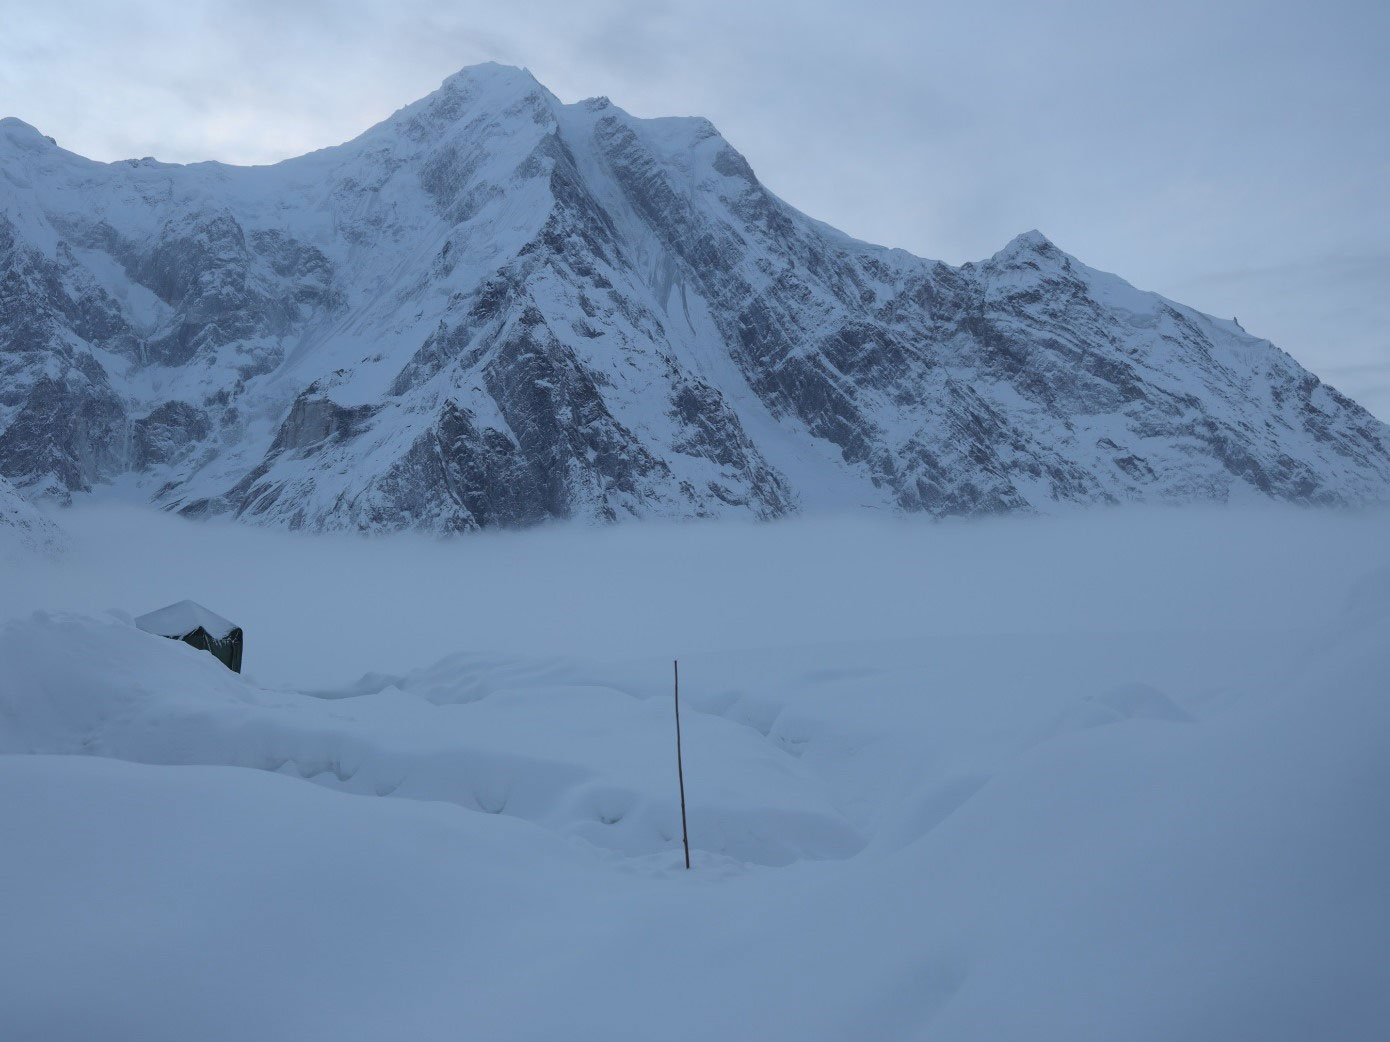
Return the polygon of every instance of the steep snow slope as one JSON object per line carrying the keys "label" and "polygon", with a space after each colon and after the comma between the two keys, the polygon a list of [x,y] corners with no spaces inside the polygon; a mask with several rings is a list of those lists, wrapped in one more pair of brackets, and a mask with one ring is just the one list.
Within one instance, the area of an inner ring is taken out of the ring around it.
{"label": "steep snow slope", "polygon": [[62,552],[67,547],[67,539],[60,528],[31,504],[4,478],[0,476],[0,560],[8,560],[34,555],[51,556]]}
{"label": "steep snow slope", "polygon": [[1390,430],[1261,339],[1081,265],[1034,231],[986,261],[956,268],[855,241],[789,208],[759,184],[745,160],[704,119],[635,119],[601,98],[564,106],[522,70],[479,65],[349,143],[265,168],[88,162],[13,119],[0,122],[0,474],[61,499],[93,488],[201,516],[223,514],[289,528],[455,530],[562,518],[777,516],[801,509],[874,507],[945,515],[1052,509],[1062,503],[1272,498],[1356,504],[1390,497]]}

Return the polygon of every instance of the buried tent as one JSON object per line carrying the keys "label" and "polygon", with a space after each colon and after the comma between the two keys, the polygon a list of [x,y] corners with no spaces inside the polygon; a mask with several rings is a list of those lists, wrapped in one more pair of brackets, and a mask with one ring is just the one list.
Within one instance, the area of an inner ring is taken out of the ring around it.
{"label": "buried tent", "polygon": [[240,627],[190,600],[185,600],[134,619],[136,626],[146,632],[175,639],[180,639],[196,648],[210,652],[234,672],[241,672],[243,645],[243,633]]}

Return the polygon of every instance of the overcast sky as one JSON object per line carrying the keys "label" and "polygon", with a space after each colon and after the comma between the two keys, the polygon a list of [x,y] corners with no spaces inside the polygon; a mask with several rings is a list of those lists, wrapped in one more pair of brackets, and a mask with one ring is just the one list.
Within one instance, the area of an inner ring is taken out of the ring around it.
{"label": "overcast sky", "polygon": [[697,114],[711,118],[771,189],[802,210],[861,238],[956,263],[986,257],[1019,232],[1036,227],[1084,262],[1246,326],[1390,420],[1390,2],[1044,0],[649,2],[626,0],[121,0],[13,0],[0,33],[0,114],[21,117],[75,152],[105,160],[151,155],[169,161],[269,162],[349,139],[466,65],[489,59],[525,66],[565,101],[602,94],[638,116]]}

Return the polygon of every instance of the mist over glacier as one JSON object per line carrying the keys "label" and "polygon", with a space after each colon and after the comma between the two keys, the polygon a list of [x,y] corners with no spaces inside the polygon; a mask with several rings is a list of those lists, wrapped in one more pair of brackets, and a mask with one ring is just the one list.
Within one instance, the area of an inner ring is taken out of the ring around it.
{"label": "mist over glacier", "polygon": [[383,538],[274,532],[226,522],[192,523],[140,507],[89,505],[54,514],[77,545],[64,559],[15,564],[0,609],[11,615],[36,609],[141,612],[191,596],[246,625],[249,672],[265,682],[321,686],[352,681],[364,672],[416,668],[452,650],[471,649],[535,655],[658,656],[762,647],[813,647],[828,641],[914,640],[967,634],[1305,629],[1329,623],[1350,583],[1390,554],[1383,544],[1385,511],[1341,512],[1283,508],[1127,508],[1072,513],[1064,517],[938,523],[872,514],[792,519],[769,525],[736,522],[651,524],[594,529],[561,525],[443,540],[406,534]]}
{"label": "mist over glacier", "polygon": [[[9,566],[0,595],[0,754],[1,815],[6,941],[0,945],[0,1033],[17,1038],[414,1038],[536,1038],[1375,1039],[1386,1019],[1389,847],[1380,812],[1390,731],[1390,555],[1383,514],[1279,509],[1126,509],[966,523],[842,516],[776,522],[548,528],[447,539],[305,535],[183,520],[134,508],[98,506],[63,511],[68,553]],[[206,653],[136,630],[130,616],[190,596],[246,628],[246,674],[233,675]],[[693,870],[682,871],[670,697],[671,658],[680,657]]]}

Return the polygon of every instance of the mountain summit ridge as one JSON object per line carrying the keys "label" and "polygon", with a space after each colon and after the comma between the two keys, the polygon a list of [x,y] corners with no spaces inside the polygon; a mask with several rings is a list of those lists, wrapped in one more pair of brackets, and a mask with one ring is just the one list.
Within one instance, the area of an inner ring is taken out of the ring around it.
{"label": "mountain summit ridge", "polygon": [[1390,429],[1262,339],[1080,263],[1034,229],[1018,236],[990,258],[956,267],[856,240],[798,212],[764,188],[745,159],[702,117],[637,119],[603,98],[563,104],[524,70],[490,64],[466,69],[349,142],[263,167],[88,161],[3,121],[0,139],[0,473],[31,494],[132,496],[192,516],[227,516],[291,528],[454,531],[565,518],[780,516],[801,510],[874,508],[941,515],[1053,510],[1069,504],[1259,498],[1343,505],[1390,500]]}

